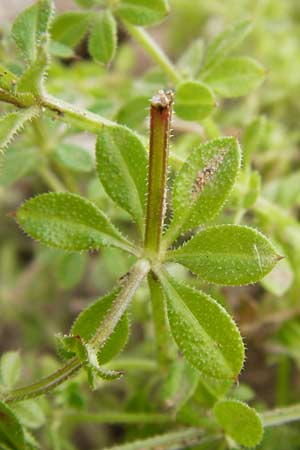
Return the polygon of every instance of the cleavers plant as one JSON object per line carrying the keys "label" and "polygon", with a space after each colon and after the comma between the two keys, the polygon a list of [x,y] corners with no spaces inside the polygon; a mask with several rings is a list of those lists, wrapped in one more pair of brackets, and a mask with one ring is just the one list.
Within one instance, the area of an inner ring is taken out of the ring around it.
{"label": "cleavers plant", "polygon": [[[0,118],[0,145],[4,151],[25,125],[31,128],[36,136],[43,135],[43,124],[51,117],[78,129],[96,134],[96,173],[107,195],[135,224],[135,237],[127,237],[95,203],[81,195],[74,186],[74,177],[67,172],[73,168],[89,173],[93,165],[88,156],[81,154],[80,147],[65,144],[53,156],[44,140],[43,159],[32,148],[24,149],[24,159],[30,158],[28,169],[24,160],[15,179],[33,170],[46,182],[53,192],[42,193],[25,201],[12,215],[27,235],[44,245],[68,252],[96,252],[105,247],[120,249],[132,258],[132,265],[113,290],[84,309],[75,320],[68,335],[57,335],[59,355],[64,359],[64,364],[50,375],[24,387],[9,387],[2,390],[0,434],[2,448],[26,449],[39,448],[15,414],[13,408],[15,404],[50,392],[81,371],[86,372],[91,388],[97,388],[98,379],[113,381],[125,375],[122,368],[113,369],[111,362],[123,349],[127,342],[129,330],[128,309],[137,291],[147,279],[156,341],[158,371],[167,381],[163,398],[173,396],[174,366],[182,386],[182,397],[174,402],[174,417],[188,428],[116,448],[133,450],[190,448],[201,443],[254,447],[262,438],[264,417],[242,401],[226,396],[237,382],[245,360],[244,344],[238,328],[227,309],[215,298],[192,285],[196,277],[205,282],[222,286],[239,286],[257,282],[267,275],[281,258],[269,239],[254,228],[236,223],[218,224],[214,222],[227,202],[232,202],[237,182],[242,183],[246,193],[242,209],[254,205],[257,195],[250,190],[257,179],[250,171],[250,154],[246,153],[243,164],[240,145],[235,137],[217,137],[196,145],[184,162],[169,153],[173,108],[177,116],[183,121],[199,121],[208,117],[217,107],[216,98],[232,98],[245,95],[259,85],[264,77],[264,70],[259,63],[247,57],[231,57],[230,53],[249,33],[252,25],[246,20],[218,35],[207,48],[199,63],[200,43],[195,41],[174,67],[167,57],[142,27],[159,23],[169,10],[167,0],[140,1],[128,0],[106,1],[78,0],[81,10],[63,13],[54,19],[54,7],[51,0],[40,0],[16,17],[12,27],[12,38],[25,60],[20,74],[0,66],[0,100],[13,108]],[[95,62],[108,65],[115,57],[117,42],[117,19],[163,70],[167,80],[160,90],[151,88],[150,111],[150,139],[148,152],[144,137],[123,123],[74,106],[48,93],[45,84],[51,57],[72,58],[76,46],[89,30],[88,52]],[[189,419],[188,402],[198,390],[199,379],[214,399],[208,404],[214,413],[196,423]],[[193,274],[189,282],[178,280],[178,264],[187,269]],[[8,354],[2,362],[2,367],[12,367],[16,364],[14,353]],[[51,170],[60,167],[57,174]]]}

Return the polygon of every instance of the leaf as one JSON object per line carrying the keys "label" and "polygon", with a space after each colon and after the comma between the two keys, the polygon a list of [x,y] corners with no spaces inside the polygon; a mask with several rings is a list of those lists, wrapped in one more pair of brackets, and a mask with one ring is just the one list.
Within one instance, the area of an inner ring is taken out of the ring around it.
{"label": "leaf", "polygon": [[[93,6],[94,2],[94,0],[75,0],[76,3],[80,6],[84,8],[89,8]],[[98,1],[97,3],[99,3]]]}
{"label": "leaf", "polygon": [[28,108],[15,112],[8,113],[0,117],[0,151],[5,149],[10,143],[18,132],[23,128],[24,124],[28,121],[30,121],[40,113],[40,109],[36,106]]}
{"label": "leaf", "polygon": [[2,88],[6,90],[11,91],[14,89],[16,83],[17,77],[14,73],[11,72],[6,68],[1,65],[0,66],[0,88]]}
{"label": "leaf", "polygon": [[60,144],[56,149],[53,154],[53,156],[57,162],[68,169],[76,172],[80,172],[87,173],[92,171],[94,167],[94,163],[90,154],[87,150],[74,144]]}
{"label": "leaf", "polygon": [[12,185],[33,171],[38,165],[41,161],[41,158],[39,154],[36,149],[28,148],[11,148],[6,152],[4,154],[0,154],[0,186],[8,187]]}
{"label": "leaf", "polygon": [[203,48],[204,44],[202,39],[197,39],[191,42],[191,43],[185,51],[180,57],[176,65],[181,72],[184,77],[194,78],[198,73],[200,69],[202,61],[203,55]]}
{"label": "leaf", "polygon": [[59,42],[55,41],[51,41],[50,44],[49,48],[50,54],[58,58],[65,59],[75,58],[75,54],[73,50],[69,47]]}
{"label": "leaf", "polygon": [[218,421],[227,434],[239,444],[251,449],[260,443],[263,435],[263,428],[262,421],[255,409],[250,407],[246,404],[237,400],[221,400],[214,406],[214,413]]}
{"label": "leaf", "polygon": [[171,276],[159,274],[160,279],[166,296],[169,322],[172,334],[180,350],[191,365],[196,368],[203,374],[213,378],[236,380],[243,365],[244,357],[244,348],[241,336],[235,324],[224,308],[213,299],[202,292],[177,282]]}
{"label": "leaf", "polygon": [[43,35],[48,31],[54,11],[52,0],[39,0],[37,3],[21,12],[14,21],[12,28],[12,35],[15,42],[18,47],[22,52],[27,61],[32,62],[36,60],[39,42]]}
{"label": "leaf", "polygon": [[[99,299],[84,310],[76,319],[69,333],[74,336],[78,335],[83,341],[87,343],[92,339],[96,332],[100,327],[110,309],[120,290],[118,289]],[[125,345],[128,338],[128,319],[126,313],[118,323],[113,333],[98,353],[97,358],[99,365],[103,365],[118,355]]]}
{"label": "leaf", "polygon": [[208,76],[204,77],[204,81],[209,84],[212,89],[218,94],[223,97],[228,98],[238,97],[246,95],[254,90],[261,84],[265,77],[265,71],[262,65],[253,59],[246,57],[238,57],[234,58],[229,58],[225,60],[213,70],[209,72]]}
{"label": "leaf", "polygon": [[33,429],[41,428],[40,427],[46,423],[46,418],[43,410],[38,400],[27,400],[13,404],[12,408],[14,412],[18,418],[21,424],[28,428]]}
{"label": "leaf", "polygon": [[11,351],[3,354],[0,362],[1,378],[2,382],[5,386],[10,388],[14,386],[18,381],[20,377],[21,371],[21,361],[19,352]]}
{"label": "leaf", "polygon": [[254,118],[247,127],[245,131],[243,142],[243,167],[247,168],[251,161],[251,158],[254,152],[258,150],[262,140],[266,127],[266,118],[262,116]]}
{"label": "leaf", "polygon": [[148,116],[149,96],[142,95],[131,98],[127,101],[121,108],[118,113],[117,117],[117,121],[121,124],[125,125],[130,128],[136,129],[144,124],[145,121]]}
{"label": "leaf", "polygon": [[113,246],[125,249],[130,252],[130,244],[110,222],[106,216],[92,203],[80,196],[69,193],[47,193],[35,197],[25,202],[19,209],[16,215],[18,223],[31,238],[41,241],[43,244],[53,247],[71,251],[81,251],[96,250],[103,246]]}
{"label": "leaf", "polygon": [[7,445],[7,447],[16,450],[24,450],[26,449],[24,437],[24,433],[22,427],[20,423],[11,409],[4,403],[0,401],[0,418],[1,416],[0,425],[0,434],[1,444]]}
{"label": "leaf", "polygon": [[63,289],[68,290],[73,288],[80,283],[85,271],[86,267],[87,259],[85,254],[73,253],[64,254],[60,255],[57,265],[55,269],[55,273],[57,280],[58,285]]}
{"label": "leaf", "polygon": [[94,61],[105,64],[109,64],[113,58],[115,54],[117,45],[117,25],[114,17],[109,10],[105,10],[98,12],[94,20],[93,27],[90,35],[89,40],[88,46],[90,55],[93,57]]}
{"label": "leaf", "polygon": [[186,231],[212,219],[218,214],[228,197],[232,189],[238,174],[241,158],[239,145],[235,138],[227,137],[225,138],[215,139],[200,145],[197,149],[192,152],[185,163],[182,167],[174,181],[172,206],[173,204],[173,220],[167,233],[171,233],[177,229],[177,235],[182,231]]}
{"label": "leaf", "polygon": [[123,126],[115,127],[103,127],[98,136],[96,147],[96,151],[97,169],[100,180],[109,196],[120,206],[126,210],[133,218],[141,228],[144,226],[145,204],[147,188],[147,154],[142,142],[134,132]]}
{"label": "leaf", "polygon": [[223,61],[227,56],[231,52],[243,42],[247,35],[251,32],[252,28],[252,24],[249,20],[239,22],[225,30],[214,38],[208,46],[206,51],[203,69],[204,72],[211,70]]}
{"label": "leaf", "polygon": [[213,93],[207,85],[199,81],[183,81],[178,86],[176,90],[175,104],[174,107],[176,114],[183,119],[188,120],[200,120],[208,116],[212,112],[216,105]]}
{"label": "leaf", "polygon": [[58,16],[55,20],[52,27],[51,35],[54,40],[63,44],[68,47],[73,48],[82,40],[85,35],[87,31],[92,17],[90,12],[82,11],[69,11]]}
{"label": "leaf", "polygon": [[49,63],[48,50],[46,45],[46,41],[43,40],[39,46],[37,52],[36,61],[32,62],[19,79],[16,86],[16,93],[29,93],[35,96],[39,97],[43,94],[44,88],[44,80]]}
{"label": "leaf", "polygon": [[291,265],[287,259],[283,259],[283,260],[279,262],[277,266],[274,268],[272,272],[267,275],[261,280],[261,284],[263,285],[265,289],[272,293],[274,295],[280,297],[284,295],[291,287],[294,279],[294,274]]}
{"label": "leaf", "polygon": [[274,247],[266,237],[256,230],[247,226],[233,225],[221,225],[217,226],[213,226],[201,231],[180,248],[169,253],[169,260],[182,264],[206,281],[223,285],[241,285],[255,282],[263,278],[266,274],[272,270],[279,258]]}
{"label": "leaf", "polygon": [[167,0],[151,0],[151,2],[148,0],[120,0],[120,1],[116,9],[117,14],[123,19],[134,25],[141,25],[139,26],[152,25],[158,23],[162,21],[169,11],[169,5]]}

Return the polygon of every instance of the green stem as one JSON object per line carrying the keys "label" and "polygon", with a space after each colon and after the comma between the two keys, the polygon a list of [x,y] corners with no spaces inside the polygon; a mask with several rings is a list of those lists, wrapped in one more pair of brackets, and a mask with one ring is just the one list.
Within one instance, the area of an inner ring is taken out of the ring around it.
{"label": "green stem", "polygon": [[163,51],[157,44],[153,39],[143,28],[132,25],[124,21],[124,25],[130,34],[144,49],[151,57],[163,70],[175,86],[177,84],[182,80],[177,70],[167,56]]}
{"label": "green stem", "polygon": [[265,427],[277,426],[296,421],[300,421],[300,404],[296,404],[291,406],[276,409],[269,411],[262,414],[261,415],[262,420]]}
{"label": "green stem", "polygon": [[146,227],[145,240],[145,249],[150,256],[155,256],[159,254],[161,237],[162,233],[165,210],[166,191],[166,187],[168,164],[168,148],[173,97],[170,92],[159,91],[158,95],[154,96],[151,101],[150,122],[150,140],[149,163],[148,190]]}
{"label": "green stem", "polygon": [[150,292],[152,308],[152,315],[154,324],[155,332],[156,346],[157,356],[157,360],[161,368],[165,367],[168,360],[168,353],[169,333],[167,323],[167,317],[165,304],[162,289],[160,284],[155,274],[152,271],[148,276],[148,280]]}
{"label": "green stem", "polygon": [[126,357],[122,358],[119,358],[108,363],[106,367],[111,370],[125,370],[126,372],[130,370],[139,370],[147,372],[155,372],[157,369],[157,365],[156,361],[140,358],[135,358]]}
{"label": "green stem", "polygon": [[109,412],[92,413],[68,412],[65,414],[63,414],[64,419],[70,420],[73,422],[87,423],[110,424],[161,424],[170,423],[174,421],[170,415],[164,414],[131,413],[126,412],[122,413],[116,413],[108,411]]}
{"label": "green stem", "polygon": [[64,186],[54,173],[48,167],[44,166],[43,166],[38,169],[38,172],[40,176],[47,185],[49,187],[54,191],[57,192],[65,192],[66,190]]}

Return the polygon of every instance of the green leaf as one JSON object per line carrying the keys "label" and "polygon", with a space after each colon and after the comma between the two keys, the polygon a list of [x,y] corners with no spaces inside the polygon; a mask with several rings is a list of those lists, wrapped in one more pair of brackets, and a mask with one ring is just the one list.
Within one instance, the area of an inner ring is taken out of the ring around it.
{"label": "green leaf", "polygon": [[61,14],[57,17],[53,23],[51,35],[54,40],[59,42],[69,47],[74,48],[83,38],[87,32],[90,22],[92,17],[90,12],[82,11],[72,11]]}
{"label": "green leaf", "polygon": [[204,72],[211,70],[223,61],[229,53],[233,51],[237,47],[241,44],[246,37],[252,30],[252,24],[250,21],[246,20],[237,23],[224,31],[215,37],[208,46],[206,51],[203,69]]}
{"label": "green leaf", "polygon": [[89,40],[88,46],[90,55],[93,57],[94,61],[105,64],[109,64],[113,58],[115,54],[117,45],[117,25],[114,17],[109,10],[105,10],[98,12],[94,20],[93,27],[90,35]]}
{"label": "green leaf", "polygon": [[29,108],[20,110],[20,111],[8,113],[0,117],[0,151],[5,149],[10,143],[18,132],[23,128],[24,124],[28,121],[30,121],[40,113],[40,109],[36,106],[34,106]]}
{"label": "green leaf", "polygon": [[240,149],[236,138],[227,137],[225,138],[216,139],[200,145],[197,149],[193,151],[179,172],[174,182],[173,193],[173,220],[167,234],[177,230],[177,236],[180,231],[186,231],[212,219],[218,214],[228,197],[236,180],[240,164]]}
{"label": "green leaf", "polygon": [[251,158],[254,152],[258,150],[262,140],[266,127],[266,117],[260,116],[252,120],[249,124],[245,130],[243,141],[243,168],[247,168],[251,161]]}
{"label": "green leaf", "polygon": [[203,55],[203,48],[204,44],[202,39],[197,39],[192,42],[178,60],[176,65],[181,72],[184,77],[195,78],[199,71],[201,66]]}
{"label": "green leaf", "polygon": [[22,52],[25,58],[30,62],[36,61],[37,53],[37,49],[41,38],[48,31],[54,12],[52,0],[39,0],[37,3],[21,12],[14,21],[12,28],[12,35],[18,47]]}
{"label": "green leaf", "polygon": [[243,365],[244,357],[244,348],[241,336],[235,324],[224,308],[213,299],[202,292],[187,286],[179,283],[169,275],[159,275],[166,297],[169,322],[172,334],[180,350],[192,366],[198,369],[201,373],[213,378],[221,379],[236,380]]}
{"label": "green leaf", "polygon": [[87,173],[92,171],[94,167],[93,159],[88,151],[83,148],[78,146],[74,144],[60,144],[56,149],[53,156],[57,162],[68,169],[76,172],[80,172]]}
{"label": "green leaf", "polygon": [[130,244],[110,222],[106,216],[92,203],[80,196],[69,193],[47,193],[35,197],[25,202],[18,210],[16,216],[18,222],[27,234],[34,239],[41,241],[44,244],[53,247],[71,251],[81,251],[96,250],[103,246],[114,246],[130,251]]}
{"label": "green leaf", "polygon": [[19,380],[21,372],[21,361],[20,357],[19,352],[12,351],[10,352],[5,352],[1,358],[0,364],[1,378],[2,382],[5,386],[10,388],[14,386]]}
{"label": "green leaf", "polygon": [[218,94],[223,97],[228,98],[238,97],[246,95],[254,90],[261,84],[265,77],[265,71],[262,65],[253,59],[246,57],[238,57],[234,58],[229,58],[225,60],[213,70],[209,72],[208,76],[204,77],[204,81],[209,84],[212,89]]}
{"label": "green leaf", "polygon": [[89,8],[93,6],[94,4],[94,0],[75,0],[76,3],[80,6],[84,8]]}
{"label": "green leaf", "polygon": [[96,147],[96,151],[97,169],[100,180],[109,196],[120,206],[126,210],[133,218],[142,229],[144,222],[146,194],[147,190],[147,154],[143,144],[139,138],[134,132],[123,126],[118,126],[113,128],[103,127],[98,136]]}
{"label": "green leaf", "polygon": [[148,114],[149,100],[149,96],[141,95],[130,99],[122,106],[118,113],[117,117],[117,121],[121,124],[125,125],[130,128],[136,129],[141,126],[143,126]]}
{"label": "green leaf", "polygon": [[237,400],[221,400],[214,406],[214,413],[219,423],[227,434],[239,444],[249,448],[255,447],[261,441],[263,434],[263,428],[262,421],[255,409],[250,407],[246,404]]}
{"label": "green leaf", "polygon": [[33,429],[41,428],[40,427],[46,423],[46,418],[43,410],[38,400],[27,400],[13,404],[12,408],[14,412],[18,418],[21,424],[28,428]]}
{"label": "green leaf", "polygon": [[81,280],[84,274],[86,267],[87,259],[85,254],[73,253],[61,254],[55,269],[55,273],[59,287],[63,289],[68,290],[74,288]]}
{"label": "green leaf", "polygon": [[0,434],[1,444],[7,445],[7,448],[18,450],[26,450],[25,442],[24,437],[24,433],[21,425],[17,418],[11,409],[4,403],[0,401],[0,418],[1,416],[0,425]]}
{"label": "green leaf", "polygon": [[122,18],[132,24],[142,26],[155,24],[161,22],[167,14],[169,10],[168,0],[120,0],[120,1],[116,9],[117,14]]}
{"label": "green leaf", "polygon": [[33,171],[38,165],[41,161],[41,156],[36,149],[28,148],[11,148],[6,152],[0,155],[0,186],[8,187],[12,185],[19,180]]}
{"label": "green leaf", "polygon": [[17,76],[6,68],[1,65],[0,66],[0,88],[2,88],[9,91],[13,91],[14,90],[17,78]]}
{"label": "green leaf", "polygon": [[74,52],[73,49],[59,42],[55,41],[51,41],[50,44],[49,48],[50,54],[58,58],[67,59],[76,57]]}
{"label": "green leaf", "polygon": [[178,86],[176,90],[175,104],[174,108],[177,115],[183,119],[188,120],[200,120],[211,114],[216,105],[215,99],[213,93],[209,87],[200,81],[183,81]]}
{"label": "green leaf", "polygon": [[29,93],[35,96],[39,97],[43,94],[44,88],[44,80],[49,63],[48,50],[46,45],[46,41],[43,40],[39,46],[37,52],[36,61],[32,62],[19,79],[17,83],[16,88],[17,93]]}
{"label": "green leaf", "polygon": [[182,264],[206,281],[223,285],[241,285],[255,282],[263,278],[266,274],[272,270],[279,258],[274,247],[266,237],[256,230],[249,227],[237,225],[221,225],[217,226],[213,226],[201,231],[180,248],[169,253],[169,260]]}
{"label": "green leaf", "polygon": [[[99,299],[94,303],[85,309],[76,319],[69,333],[74,336],[78,335],[84,342],[88,343],[93,337],[105,318],[118,294],[121,289],[117,289],[104,297]],[[128,336],[128,319],[126,313],[117,325],[113,333],[102,348],[98,352],[97,358],[99,365],[103,365],[119,354],[127,342]]]}

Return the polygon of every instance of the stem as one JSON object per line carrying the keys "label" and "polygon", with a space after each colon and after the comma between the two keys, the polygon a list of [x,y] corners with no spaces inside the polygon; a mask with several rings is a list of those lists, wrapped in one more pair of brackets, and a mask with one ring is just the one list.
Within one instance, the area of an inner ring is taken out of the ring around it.
{"label": "stem", "polygon": [[168,161],[168,148],[173,97],[170,92],[159,91],[158,95],[153,97],[151,102],[150,121],[150,143],[149,162],[148,193],[146,227],[145,244],[145,248],[151,256],[159,254],[160,245],[165,211],[166,188]]}
{"label": "stem", "polygon": [[170,423],[174,421],[170,415],[164,414],[131,413],[127,412],[121,413],[116,413],[108,411],[109,412],[91,413],[70,412],[63,415],[64,419],[70,420],[73,422],[87,423],[110,424],[161,424]]}
{"label": "stem", "polygon": [[289,406],[284,408],[280,408],[265,412],[261,416],[263,423],[265,427],[277,426],[296,421],[300,421],[300,403],[295,405]]}
{"label": "stem", "polygon": [[177,84],[182,80],[177,70],[167,56],[163,51],[157,44],[153,39],[143,28],[132,25],[124,21],[124,25],[130,34],[144,49],[152,58],[163,70],[172,82],[173,84]]}
{"label": "stem", "polygon": [[48,168],[45,166],[43,166],[38,169],[38,172],[40,176],[43,180],[53,191],[58,192],[65,192],[66,190],[64,186],[54,173]]}
{"label": "stem", "polygon": [[[90,341],[90,344],[95,347],[103,345],[111,335],[130,302],[135,292],[148,272],[150,266],[147,260],[139,260],[133,267],[128,276],[127,281],[120,293],[117,297],[111,309],[94,336]],[[49,376],[39,381],[27,386],[13,390],[8,394],[4,401],[9,402],[13,402],[31,398],[44,394],[52,390],[76,373],[85,363],[74,357],[64,366]]]}
{"label": "stem", "polygon": [[168,349],[169,335],[167,323],[167,317],[164,299],[162,289],[160,284],[155,274],[152,271],[148,276],[148,280],[150,292],[152,307],[152,315],[154,323],[156,344],[157,358],[159,365],[163,368],[165,367],[168,360]]}
{"label": "stem", "polygon": [[154,372],[157,370],[157,366],[156,361],[140,358],[133,358],[125,357],[123,358],[119,358],[115,360],[109,362],[106,367],[111,370],[125,370],[126,372],[130,370],[139,370],[147,372]]}

